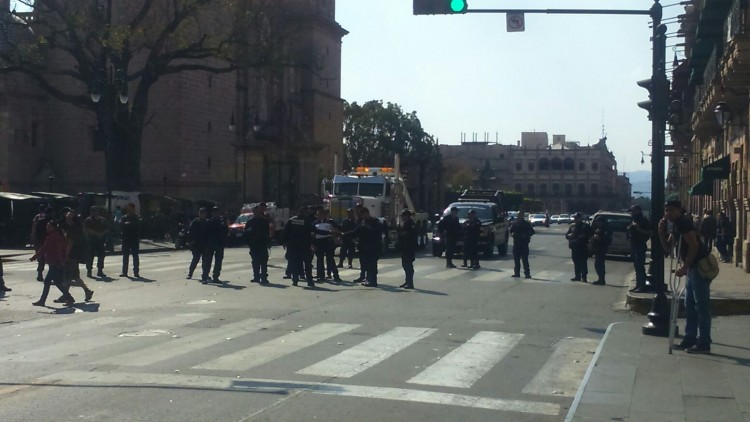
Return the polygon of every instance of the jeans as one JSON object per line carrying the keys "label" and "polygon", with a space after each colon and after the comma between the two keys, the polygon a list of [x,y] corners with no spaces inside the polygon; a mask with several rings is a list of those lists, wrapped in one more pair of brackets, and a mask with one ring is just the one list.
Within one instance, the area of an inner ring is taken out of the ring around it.
{"label": "jeans", "polygon": [[728,242],[724,236],[718,236],[716,239],[716,247],[720,254],[722,260],[728,261],[732,255],[727,248],[728,245],[731,249],[731,238]]}
{"label": "jeans", "polygon": [[636,287],[646,286],[646,272],[645,268],[646,254],[647,247],[645,243],[632,243],[631,248],[633,263],[636,275]]}
{"label": "jeans", "polygon": [[711,334],[710,285],[711,281],[701,276],[696,268],[691,268],[687,275],[687,280],[685,290],[685,304],[686,314],[685,339],[697,339],[698,345],[708,347],[711,343]]}
{"label": "jeans", "polygon": [[50,290],[51,285],[54,284],[58,288],[65,298],[71,298],[69,292],[68,288],[64,280],[64,266],[60,265],[49,265],[48,272],[44,280],[44,285],[42,294],[39,300],[40,303],[45,303]]}

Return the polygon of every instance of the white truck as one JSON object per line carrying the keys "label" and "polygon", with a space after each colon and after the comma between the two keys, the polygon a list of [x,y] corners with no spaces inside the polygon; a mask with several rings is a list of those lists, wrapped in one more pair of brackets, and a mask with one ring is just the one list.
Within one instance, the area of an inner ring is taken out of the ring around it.
{"label": "white truck", "polygon": [[427,223],[428,213],[416,211],[404,181],[400,173],[400,161],[397,153],[394,160],[394,167],[371,167],[361,166],[343,174],[334,176],[332,182],[332,188],[328,198],[328,205],[331,217],[336,221],[340,221],[346,218],[346,212],[349,208],[353,209],[359,204],[369,210],[371,216],[378,218],[387,226],[387,233],[383,243],[384,249],[397,248],[397,228],[401,220],[401,212],[405,209],[409,209],[413,214],[413,218],[420,229],[420,245],[424,245],[426,241]]}

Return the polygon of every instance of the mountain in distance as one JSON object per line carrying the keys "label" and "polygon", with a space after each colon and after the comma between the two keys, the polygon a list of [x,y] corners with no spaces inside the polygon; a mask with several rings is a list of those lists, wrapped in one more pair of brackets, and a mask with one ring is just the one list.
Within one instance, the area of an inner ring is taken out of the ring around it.
{"label": "mountain in distance", "polygon": [[[627,173],[632,187],[631,193],[633,197],[641,197],[641,196],[651,198],[651,171],[635,171]],[[637,194],[634,192],[644,192],[641,194]]]}

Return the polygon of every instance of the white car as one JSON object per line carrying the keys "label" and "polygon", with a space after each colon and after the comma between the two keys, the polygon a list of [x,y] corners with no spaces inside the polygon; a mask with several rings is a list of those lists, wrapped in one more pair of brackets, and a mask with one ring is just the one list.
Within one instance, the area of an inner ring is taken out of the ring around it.
{"label": "white car", "polygon": [[572,220],[569,214],[561,214],[558,216],[558,220],[557,223],[560,224],[567,224],[571,222],[572,222]]}
{"label": "white car", "polygon": [[550,224],[559,224],[559,215],[552,215],[550,218]]}
{"label": "white car", "polygon": [[605,226],[609,229],[612,234],[612,241],[608,249],[607,254],[612,255],[631,255],[631,246],[630,242],[627,238],[627,227],[632,223],[632,216],[628,213],[605,211],[599,211],[593,215],[594,220],[598,217],[604,218],[605,222]]}
{"label": "white car", "polygon": [[547,219],[545,214],[531,214],[529,217],[529,224],[530,222],[532,226],[539,226],[546,225],[546,221]]}

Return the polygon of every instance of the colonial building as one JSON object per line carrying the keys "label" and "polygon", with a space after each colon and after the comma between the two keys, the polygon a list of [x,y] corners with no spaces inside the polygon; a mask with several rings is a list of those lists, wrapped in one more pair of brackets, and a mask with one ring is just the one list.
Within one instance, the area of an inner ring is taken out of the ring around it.
{"label": "colonial building", "polygon": [[[627,176],[618,174],[616,160],[606,144],[606,136],[593,146],[582,146],[576,142],[568,142],[564,135],[554,135],[551,144],[546,132],[524,132],[516,145],[493,144],[486,142],[464,142],[459,145],[440,145],[445,165],[448,170],[447,181],[458,172],[471,172],[473,176],[471,186],[519,192],[541,204],[542,208],[551,213],[580,211],[592,213],[600,209],[617,210],[627,207],[631,198],[631,187]],[[455,190],[462,186],[450,186]]]}
{"label": "colonial building", "polygon": [[675,55],[672,79],[672,115],[670,121],[670,132],[674,153],[669,154],[668,191],[679,197],[690,212],[698,215],[704,208],[726,213],[734,224],[736,236],[731,246],[734,263],[750,272],[750,245],[748,225],[750,216],[748,177],[750,173],[748,139],[750,72],[750,18],[747,1],[738,0],[694,0],[686,5],[677,34],[685,39],[685,59],[681,61]]}
{"label": "colonial building", "polygon": [[[282,0],[273,6],[286,8],[284,25],[294,25],[298,33],[290,50],[315,62],[315,66],[266,69],[220,74],[193,71],[162,77],[149,94],[149,119],[142,138],[141,165],[141,192],[181,197],[211,199],[233,208],[244,201],[275,201],[289,207],[320,191],[320,180],[335,173],[336,157],[343,157],[343,102],[340,96],[341,39],[347,32],[335,22],[335,0]],[[93,114],[47,95],[29,78],[15,74],[0,77],[0,181],[4,190],[20,192],[52,190],[69,193],[106,190],[104,149],[96,136],[97,123]],[[9,0],[0,0],[0,49],[5,48],[8,42],[29,36],[8,23]],[[61,71],[71,63],[50,56],[50,63]]]}

